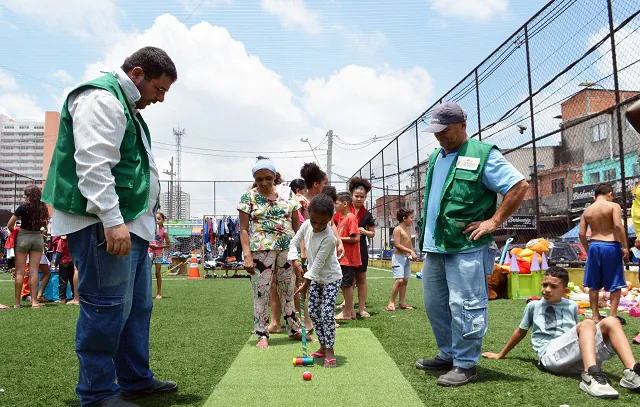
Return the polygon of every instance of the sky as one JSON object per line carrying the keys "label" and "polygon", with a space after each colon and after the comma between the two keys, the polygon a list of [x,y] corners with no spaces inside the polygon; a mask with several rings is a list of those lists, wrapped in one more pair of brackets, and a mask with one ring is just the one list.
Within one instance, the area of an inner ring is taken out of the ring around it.
{"label": "sky", "polygon": [[[160,1],[73,0],[0,0],[0,112],[19,119],[44,119],[43,111],[60,110],[68,92],[76,85],[120,66],[125,57],[146,44],[164,48],[177,65],[178,79],[162,103],[149,107],[142,112],[151,130],[154,154],[161,170],[168,170],[175,143],[172,128],[185,129],[182,159],[182,180],[251,180],[251,165],[258,154],[272,157],[286,181],[298,177],[302,163],[316,160],[303,138],[308,138],[322,168],[326,165],[326,131],[331,130],[338,136],[333,151],[333,173],[349,177],[389,142],[389,134],[407,125],[468,73],[545,4],[543,0],[398,0],[390,1],[367,0],[168,0]],[[213,213],[212,183],[191,183],[183,188],[192,194],[192,214]],[[248,183],[216,184],[216,212],[234,213],[235,204]],[[356,145],[375,136],[381,139],[363,149]]]}

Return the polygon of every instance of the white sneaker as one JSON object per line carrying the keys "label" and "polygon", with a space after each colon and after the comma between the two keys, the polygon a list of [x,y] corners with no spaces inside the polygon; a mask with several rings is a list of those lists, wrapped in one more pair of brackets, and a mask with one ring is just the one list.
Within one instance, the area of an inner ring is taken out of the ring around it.
{"label": "white sneaker", "polygon": [[640,391],[640,363],[636,363],[633,369],[625,369],[623,372],[623,377],[620,382],[620,386],[628,389],[634,391]]}
{"label": "white sneaker", "polygon": [[618,398],[619,394],[611,385],[609,380],[603,372],[598,371],[596,372],[584,372],[581,374],[582,380],[579,385],[580,389],[594,397],[609,399]]}

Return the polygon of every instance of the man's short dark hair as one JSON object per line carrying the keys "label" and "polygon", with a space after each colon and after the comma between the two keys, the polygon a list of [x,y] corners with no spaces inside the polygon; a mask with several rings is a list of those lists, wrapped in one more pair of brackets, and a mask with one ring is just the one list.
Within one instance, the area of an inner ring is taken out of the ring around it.
{"label": "man's short dark hair", "polygon": [[153,79],[158,78],[164,74],[174,82],[177,80],[177,70],[172,60],[164,50],[156,47],[147,46],[140,49],[125,59],[125,60],[121,68],[126,74],[136,67],[141,67],[147,76]]}
{"label": "man's short dark hair", "polygon": [[566,288],[569,282],[569,275],[567,270],[562,267],[556,266],[552,266],[543,274],[546,276],[555,277],[560,279]]}
{"label": "man's short dark hair", "polygon": [[344,191],[346,192],[340,192],[337,197],[339,202],[346,202],[349,204],[353,203],[352,202],[352,198],[351,193]]}
{"label": "man's short dark hair", "polygon": [[601,195],[608,195],[608,194],[613,192],[613,189],[609,183],[600,183],[596,186],[595,191],[595,197],[597,197]]}
{"label": "man's short dark hair", "polygon": [[334,186],[326,185],[328,186],[323,187],[322,192],[324,194],[328,195],[334,202],[337,201],[338,197],[336,189]]}
{"label": "man's short dark hair", "polygon": [[402,222],[408,217],[415,212],[414,211],[413,209],[404,208],[400,208],[397,212],[396,216],[398,221],[401,222]]}

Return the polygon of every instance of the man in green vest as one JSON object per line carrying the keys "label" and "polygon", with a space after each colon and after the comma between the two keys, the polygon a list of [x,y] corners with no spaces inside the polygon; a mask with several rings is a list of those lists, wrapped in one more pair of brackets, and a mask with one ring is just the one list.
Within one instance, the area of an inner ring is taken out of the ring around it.
{"label": "man in green vest", "polygon": [[[436,106],[431,116],[431,123],[424,131],[435,135],[441,147],[433,152],[430,158],[426,178],[424,213],[419,225],[420,235],[419,248],[426,253],[422,273],[424,304],[440,352],[434,359],[419,359],[415,365],[420,370],[449,370],[437,379],[437,384],[445,386],[461,386],[477,379],[476,366],[481,353],[482,340],[487,330],[487,316],[488,296],[487,275],[492,273],[495,253],[492,234],[520,205],[528,189],[528,184],[520,173],[506,160],[495,146],[468,138],[466,130],[466,113],[456,103],[449,102]],[[496,211],[497,193],[505,196],[502,203]]]}
{"label": "man in green vest", "polygon": [[146,46],[125,59],[121,68],[80,85],[69,93],[61,111],[59,133],[42,199],[53,207],[52,235],[66,235],[70,252],[78,268],[80,309],[76,332],[75,347],[79,362],[79,379],[76,391],[83,406],[118,407],[136,407],[125,399],[178,390],[175,382],[157,380],[149,367],[149,330],[152,307],[151,266],[148,254],[149,242],[155,240],[156,228],[155,216],[160,190],[159,176],[152,152],[150,131],[139,112],[148,105],[162,101],[177,77],[175,65],[162,49]]}

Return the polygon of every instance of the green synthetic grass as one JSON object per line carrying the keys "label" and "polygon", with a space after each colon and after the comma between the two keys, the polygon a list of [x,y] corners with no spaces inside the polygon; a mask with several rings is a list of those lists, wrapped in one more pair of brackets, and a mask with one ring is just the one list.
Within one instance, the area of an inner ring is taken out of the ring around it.
{"label": "green synthetic grass", "polygon": [[[504,361],[481,360],[478,369],[479,379],[477,383],[459,388],[443,388],[436,385],[437,373],[425,373],[414,368],[415,359],[434,356],[438,350],[422,306],[421,280],[412,279],[408,286],[407,303],[419,308],[413,311],[385,312],[393,280],[389,271],[370,270],[368,311],[373,315],[370,319],[344,322],[339,331],[355,328],[369,328],[421,400],[427,405],[448,406],[558,406],[564,404],[572,406],[600,406],[604,401],[594,399],[579,390],[577,378],[555,376],[538,370],[535,366],[535,356],[528,336]],[[248,279],[228,279],[192,281],[176,278],[166,278],[163,288],[164,299],[155,303],[151,329],[151,365],[158,378],[179,381],[180,391],[177,395],[138,401],[141,406],[203,406],[246,344],[253,323],[251,291]],[[62,305],[49,305],[36,311],[26,307],[19,310],[0,311],[0,390],[0,406],[79,406],[74,393],[78,368],[73,346],[78,307]],[[525,305],[524,301],[497,300],[489,304],[489,331],[483,348],[487,351],[499,351],[518,324]],[[618,386],[623,365],[615,358],[603,367],[620,393],[620,399],[610,402],[618,406],[638,406],[640,397]],[[352,374],[348,381],[334,384],[327,392],[341,395],[344,402],[335,405],[355,405],[361,392],[362,378]],[[9,275],[0,274],[0,303],[10,306],[13,302],[13,286]],[[254,375],[276,376],[295,370],[286,359],[282,367],[256,368]],[[283,404],[317,402],[301,394],[284,391],[280,393]],[[640,319],[627,318],[626,333],[630,339],[640,329]],[[390,390],[387,379],[367,384]],[[247,381],[243,391],[252,392],[253,381]],[[632,345],[636,358],[640,358],[640,345]],[[271,350],[277,351],[279,343],[274,341]],[[340,343],[336,343],[336,352],[340,356]],[[228,400],[228,406],[235,406],[234,400]],[[320,384],[318,375],[312,383]],[[396,369],[387,375],[398,375]],[[324,368],[314,367],[314,372]]]}
{"label": "green synthetic grass", "polygon": [[[267,350],[255,349],[257,340],[253,338],[248,341],[205,405],[207,407],[235,405],[250,406],[266,405],[271,406],[281,404],[283,395],[290,394],[292,398],[299,396],[319,407],[344,405],[357,406],[389,406],[394,405],[406,407],[422,406],[423,404],[409,383],[400,372],[395,364],[369,329],[357,328],[355,329],[339,329],[336,335],[337,367],[329,369],[323,367],[322,360],[316,360],[315,366],[303,367],[292,367],[292,357],[301,355],[301,344],[290,341],[285,335],[278,335],[271,338],[272,346]],[[345,387],[353,389],[353,380],[357,380],[357,392],[335,391]],[[312,381],[304,381],[301,374],[305,371],[310,371],[313,375]],[[318,344],[309,344],[310,349],[316,349]]]}

